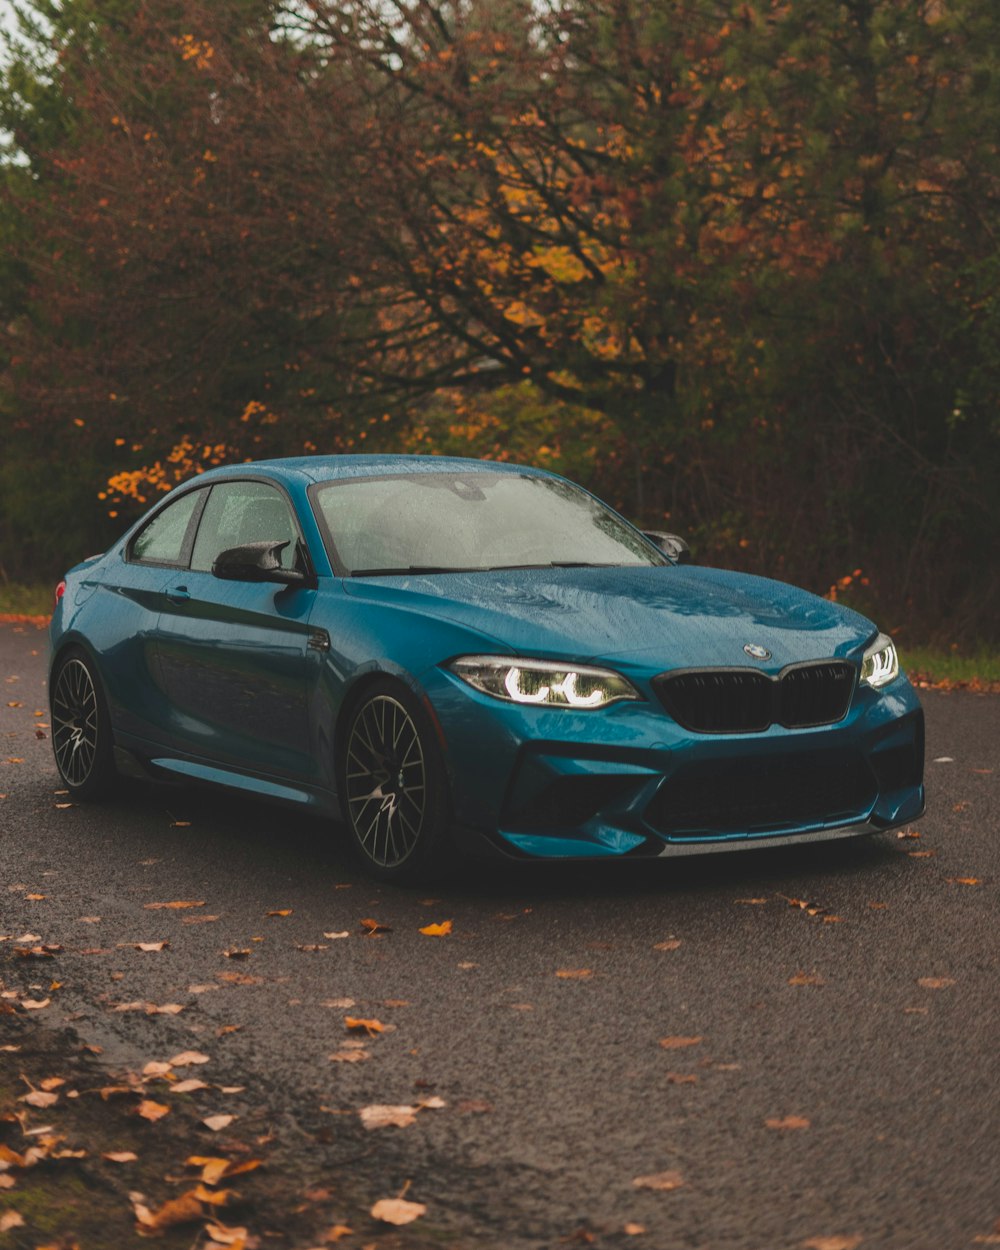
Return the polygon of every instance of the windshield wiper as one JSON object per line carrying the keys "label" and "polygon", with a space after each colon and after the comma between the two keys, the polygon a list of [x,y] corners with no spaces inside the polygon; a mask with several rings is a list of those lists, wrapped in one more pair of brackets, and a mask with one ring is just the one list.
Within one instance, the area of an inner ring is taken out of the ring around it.
{"label": "windshield wiper", "polygon": [[424,565],[412,565],[401,567],[379,567],[350,570],[349,576],[355,577],[387,575],[454,573],[477,571],[484,571],[481,566],[446,566]]}

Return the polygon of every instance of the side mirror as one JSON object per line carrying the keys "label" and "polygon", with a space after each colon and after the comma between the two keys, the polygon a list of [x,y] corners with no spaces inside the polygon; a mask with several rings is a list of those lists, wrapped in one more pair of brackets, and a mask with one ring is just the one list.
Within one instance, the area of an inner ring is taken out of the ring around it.
{"label": "side mirror", "polygon": [[644,536],[677,564],[692,563],[692,558],[689,546],[684,539],[675,534],[659,531],[642,531]]}
{"label": "side mirror", "polygon": [[310,585],[311,579],[302,570],[282,568],[279,555],[289,544],[290,540],[280,541],[260,541],[229,549],[219,554],[212,567],[212,574],[219,579],[260,583],[270,582],[291,586]]}

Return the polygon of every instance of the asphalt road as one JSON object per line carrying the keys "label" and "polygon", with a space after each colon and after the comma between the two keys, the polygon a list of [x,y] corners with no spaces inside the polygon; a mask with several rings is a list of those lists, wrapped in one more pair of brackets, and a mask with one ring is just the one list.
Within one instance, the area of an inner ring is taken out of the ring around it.
{"label": "asphalt road", "polygon": [[[284,810],[191,790],[135,784],[111,805],[63,807],[45,726],[45,633],[0,624],[0,936],[30,932],[64,947],[45,1024],[68,1021],[112,1063],[136,1066],[192,1046],[210,1054],[209,1079],[247,1087],[221,1110],[267,1111],[311,1146],[302,1176],[346,1180],[365,1201],[408,1190],[443,1244],[512,1250],[580,1244],[653,1248],[943,1250],[1000,1241],[1000,1057],[997,882],[1000,878],[1000,698],[927,692],[929,811],[910,836],[650,864],[469,874],[430,896],[367,883],[343,851],[336,829]],[[447,1105],[420,1111],[411,1126],[365,1130],[356,1111],[371,1104],[412,1104],[435,1094]],[[348,1014],[393,1027],[366,1041],[367,1062],[341,1061]],[[130,1001],[184,1005],[176,1016],[113,1009]],[[673,1172],[671,1189],[637,1187],[635,1179]],[[421,927],[451,920],[449,936],[422,935]],[[204,902],[201,908],[148,908],[169,901]],[[145,953],[128,944],[166,941],[169,947]],[[388,931],[364,935],[366,918]]]}

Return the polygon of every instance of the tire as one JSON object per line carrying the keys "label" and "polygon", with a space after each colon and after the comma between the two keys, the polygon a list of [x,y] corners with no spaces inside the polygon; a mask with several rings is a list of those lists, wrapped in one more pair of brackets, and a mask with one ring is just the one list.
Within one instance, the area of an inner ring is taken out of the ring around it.
{"label": "tire", "polygon": [[105,797],[114,789],[118,776],[114,763],[111,724],[101,682],[94,663],[82,649],[73,647],[61,656],[51,675],[50,698],[52,744],[58,771],[71,797],[82,800],[94,800]]}
{"label": "tire", "polygon": [[338,776],[342,814],[350,832],[354,849],[366,872],[382,881],[425,882],[442,873],[451,851],[450,810],[445,771],[434,728],[418,700],[402,684],[382,678],[366,688],[347,712],[338,760]]}

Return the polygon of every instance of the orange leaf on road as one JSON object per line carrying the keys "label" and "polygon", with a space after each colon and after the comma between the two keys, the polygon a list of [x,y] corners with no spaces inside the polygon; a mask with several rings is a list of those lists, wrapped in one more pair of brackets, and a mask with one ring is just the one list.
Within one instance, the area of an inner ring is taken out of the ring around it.
{"label": "orange leaf on road", "polygon": [[433,923],[423,927],[419,931],[423,934],[429,936],[446,936],[452,932],[453,923],[450,919],[439,923]]}
{"label": "orange leaf on road", "polygon": [[379,1221],[398,1226],[409,1224],[424,1214],[427,1208],[424,1204],[413,1202],[400,1198],[378,1200],[370,1210],[371,1216]]}
{"label": "orange leaf on road", "polygon": [[659,1173],[635,1178],[632,1183],[634,1187],[645,1188],[660,1191],[671,1191],[683,1186],[685,1182],[681,1173],[675,1170],[669,1170]]}
{"label": "orange leaf on road", "polygon": [[703,1041],[703,1035],[696,1036],[670,1036],[660,1039],[659,1045],[663,1048],[668,1049],[676,1049],[699,1044]]}

